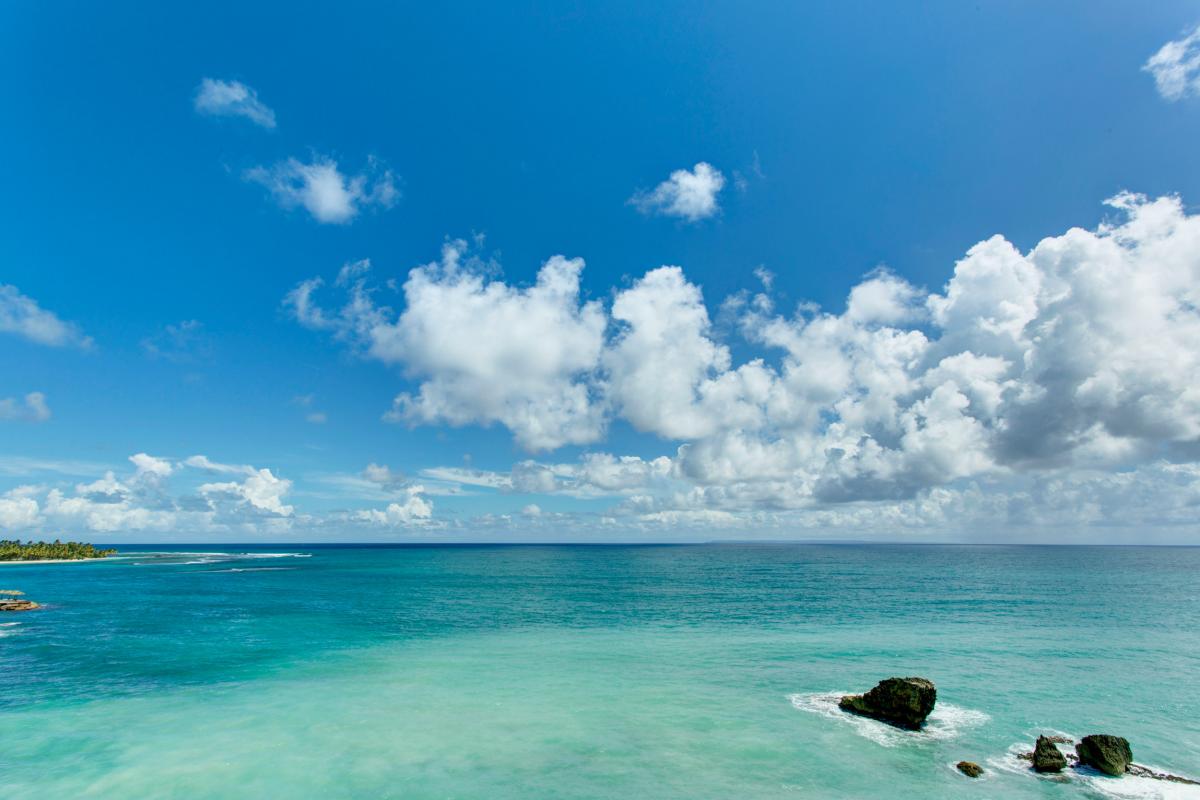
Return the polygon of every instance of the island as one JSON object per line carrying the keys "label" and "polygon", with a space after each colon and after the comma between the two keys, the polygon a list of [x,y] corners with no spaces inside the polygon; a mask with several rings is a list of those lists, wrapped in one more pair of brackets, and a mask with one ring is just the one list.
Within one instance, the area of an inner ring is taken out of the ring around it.
{"label": "island", "polygon": [[37,542],[29,541],[23,543],[19,540],[0,540],[0,562],[49,561],[76,561],[103,558],[117,553],[116,549],[98,549],[93,544],[78,542],[62,542],[56,539],[52,542]]}

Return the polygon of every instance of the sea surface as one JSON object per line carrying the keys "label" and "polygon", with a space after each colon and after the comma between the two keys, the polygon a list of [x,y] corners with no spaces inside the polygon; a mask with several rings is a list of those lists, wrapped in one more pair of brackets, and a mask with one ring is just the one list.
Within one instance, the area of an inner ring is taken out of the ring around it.
{"label": "sea surface", "polygon": [[[1129,738],[1137,763],[1200,778],[1200,548],[809,545],[729,545],[690,546],[125,546],[121,558],[98,563],[0,566],[0,588],[22,589],[45,609],[0,616],[0,796],[3,800],[270,798],[690,798],[1199,798],[1200,787],[1077,771],[1056,779],[1036,776],[1015,755],[1042,733],[1114,733]],[[836,696],[893,675],[920,675],[936,681],[939,703],[925,731],[910,733],[836,711]],[[972,782],[953,769],[962,758],[983,764],[986,777]]]}

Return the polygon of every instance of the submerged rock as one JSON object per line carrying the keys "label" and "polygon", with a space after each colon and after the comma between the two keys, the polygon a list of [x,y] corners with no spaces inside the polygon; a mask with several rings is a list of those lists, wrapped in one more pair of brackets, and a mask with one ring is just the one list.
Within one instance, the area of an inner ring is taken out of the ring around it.
{"label": "submerged rock", "polygon": [[932,681],[917,677],[893,677],[881,681],[866,694],[842,696],[838,707],[845,711],[877,719],[907,729],[919,729],[933,709],[936,701],[936,689]]}
{"label": "submerged rock", "polygon": [[1056,745],[1054,739],[1044,736],[1039,736],[1032,755],[1033,769],[1040,773],[1054,773],[1061,772],[1067,765],[1066,758]]}
{"label": "submerged rock", "polygon": [[1157,772],[1147,767],[1141,765],[1130,763],[1127,768],[1127,773],[1136,776],[1177,783],[1183,784],[1200,786],[1200,782],[1192,779],[1167,773]]}
{"label": "submerged rock", "polygon": [[963,774],[972,778],[978,778],[983,774],[984,770],[977,763],[969,761],[961,761],[956,764],[956,768]]}
{"label": "submerged rock", "polygon": [[1121,737],[1109,735],[1087,735],[1075,747],[1081,764],[1093,767],[1107,774],[1117,776],[1124,774],[1132,761],[1131,749],[1127,740]]}

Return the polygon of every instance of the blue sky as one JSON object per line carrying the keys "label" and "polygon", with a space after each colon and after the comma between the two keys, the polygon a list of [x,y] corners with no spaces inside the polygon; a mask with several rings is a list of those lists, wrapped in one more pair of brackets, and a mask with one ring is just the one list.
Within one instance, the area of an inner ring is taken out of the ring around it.
{"label": "blue sky", "polygon": [[[323,6],[6,3],[0,13],[0,126],[5,144],[0,228],[0,472],[0,524],[23,535],[54,529],[101,539],[644,539],[826,537],[1063,541],[1196,541],[1200,485],[1197,404],[1187,378],[1196,312],[1191,205],[1200,197],[1192,31],[1200,18],[1193,4],[944,3],[902,8],[891,4],[366,4]],[[1016,260],[1004,265],[1033,296],[1019,345],[971,340],[998,313],[934,298],[985,298],[998,284],[964,274],[956,294],[945,287],[969,249],[999,233],[1021,255],[1050,238],[1024,284]],[[1118,247],[1111,297],[1150,281],[1143,309],[1092,303],[1109,244]],[[1108,338],[1130,347],[1075,374],[1072,344]],[[554,274],[579,289],[537,291],[539,270],[555,255],[586,261]],[[1092,233],[1077,265],[1050,264],[1074,227]],[[1142,231],[1155,220],[1172,228],[1171,260]],[[1095,325],[1070,341],[1049,341],[1080,315]],[[431,264],[422,297],[404,291],[412,269]],[[308,314],[295,302],[300,285],[315,286]],[[1146,197],[1112,208],[1103,203],[1126,190]],[[930,407],[961,415],[938,429]],[[1151,70],[1146,63],[1170,41],[1179,43]],[[1064,311],[1058,284],[1082,305]]]}

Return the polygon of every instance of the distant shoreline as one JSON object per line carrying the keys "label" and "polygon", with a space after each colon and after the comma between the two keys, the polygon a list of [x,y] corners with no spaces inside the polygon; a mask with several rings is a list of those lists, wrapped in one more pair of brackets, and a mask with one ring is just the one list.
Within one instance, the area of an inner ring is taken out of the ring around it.
{"label": "distant shoreline", "polygon": [[4,560],[0,561],[0,565],[21,564],[29,565],[46,564],[79,563],[99,562],[107,560],[107,557],[103,558],[60,559],[24,559]]}

